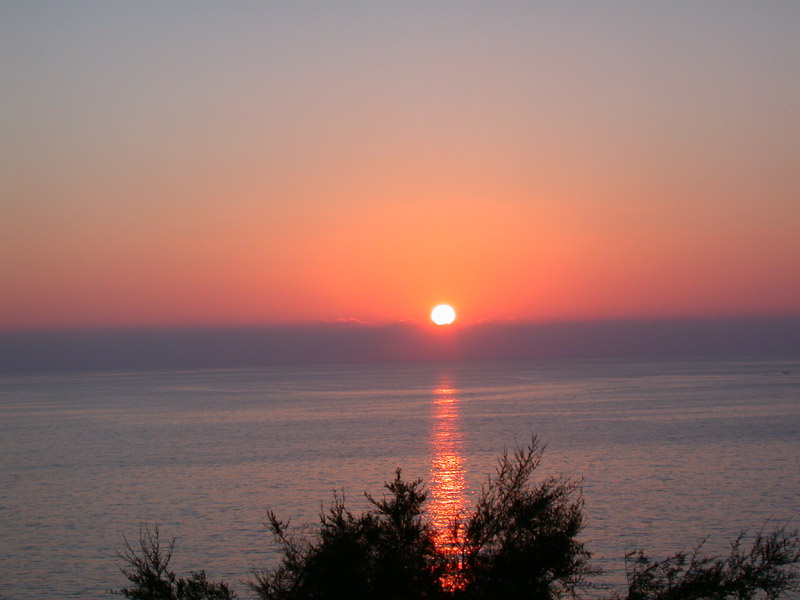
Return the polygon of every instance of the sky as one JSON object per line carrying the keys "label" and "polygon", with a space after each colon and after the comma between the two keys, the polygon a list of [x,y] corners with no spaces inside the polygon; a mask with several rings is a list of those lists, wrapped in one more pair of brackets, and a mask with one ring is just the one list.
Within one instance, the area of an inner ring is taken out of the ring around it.
{"label": "sky", "polygon": [[424,322],[435,303],[450,302],[462,323],[505,322],[539,323],[619,319],[776,317],[800,314],[800,2],[403,2],[271,3],[257,2],[0,2],[0,332],[120,327],[248,326],[354,320],[383,326],[401,321]]}

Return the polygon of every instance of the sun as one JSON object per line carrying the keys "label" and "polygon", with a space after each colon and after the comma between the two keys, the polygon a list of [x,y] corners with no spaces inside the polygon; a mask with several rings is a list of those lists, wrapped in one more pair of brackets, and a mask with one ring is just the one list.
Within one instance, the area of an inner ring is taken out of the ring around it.
{"label": "sun", "polygon": [[433,308],[431,315],[431,320],[438,325],[449,325],[455,320],[456,316],[455,310],[450,305],[444,304],[440,304]]}

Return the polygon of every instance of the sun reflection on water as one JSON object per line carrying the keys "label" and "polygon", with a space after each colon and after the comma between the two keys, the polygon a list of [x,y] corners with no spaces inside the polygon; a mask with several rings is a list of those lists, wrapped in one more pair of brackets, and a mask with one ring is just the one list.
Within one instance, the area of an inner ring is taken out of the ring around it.
{"label": "sun reflection on water", "polygon": [[[462,436],[458,408],[459,402],[457,390],[444,380],[433,392],[433,421],[430,442],[432,458],[430,478],[430,510],[433,525],[436,531],[436,545],[443,553],[453,556],[458,552],[458,533],[453,530],[453,522],[464,515],[466,507],[466,488],[464,462],[462,450]],[[456,573],[445,574],[442,583],[449,588],[458,588],[458,578]]]}

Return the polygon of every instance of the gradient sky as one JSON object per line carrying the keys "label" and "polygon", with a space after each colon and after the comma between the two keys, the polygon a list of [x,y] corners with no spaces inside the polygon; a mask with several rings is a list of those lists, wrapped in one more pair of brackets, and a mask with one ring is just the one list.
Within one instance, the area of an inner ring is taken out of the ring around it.
{"label": "gradient sky", "polygon": [[398,3],[1,2],[0,14],[0,330],[77,327],[270,324],[353,318],[373,323],[425,319],[434,303],[451,302],[464,322],[512,319],[535,322],[627,318],[800,314],[800,2],[789,2]]}

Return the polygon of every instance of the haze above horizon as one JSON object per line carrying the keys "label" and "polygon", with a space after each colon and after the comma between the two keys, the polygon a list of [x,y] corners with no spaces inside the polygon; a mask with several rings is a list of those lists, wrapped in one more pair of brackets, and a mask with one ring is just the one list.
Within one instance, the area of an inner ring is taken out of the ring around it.
{"label": "haze above horizon", "polygon": [[698,317],[800,316],[800,35],[800,3],[520,4],[428,3],[311,5],[171,3],[111,4],[80,1],[66,4],[6,3],[0,6],[0,186],[0,280],[0,332],[58,329],[261,325],[354,319],[375,324],[426,320],[434,305],[453,304],[462,323],[493,321],[549,322]]}

